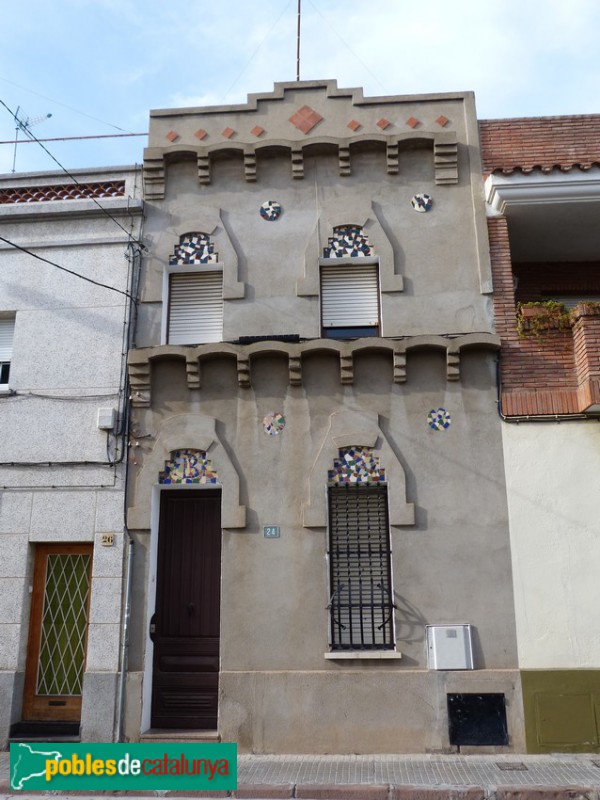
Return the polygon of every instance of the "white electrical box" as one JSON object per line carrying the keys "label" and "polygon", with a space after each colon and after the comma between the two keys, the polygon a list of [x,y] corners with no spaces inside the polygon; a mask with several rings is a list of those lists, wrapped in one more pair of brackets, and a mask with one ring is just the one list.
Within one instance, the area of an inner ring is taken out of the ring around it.
{"label": "white electrical box", "polygon": [[98,408],[97,427],[101,430],[114,430],[116,423],[116,409],[112,406],[107,408]]}
{"label": "white electrical box", "polygon": [[463,670],[474,669],[471,628],[471,624],[456,624],[454,625],[426,625],[426,632],[428,668],[438,670]]}

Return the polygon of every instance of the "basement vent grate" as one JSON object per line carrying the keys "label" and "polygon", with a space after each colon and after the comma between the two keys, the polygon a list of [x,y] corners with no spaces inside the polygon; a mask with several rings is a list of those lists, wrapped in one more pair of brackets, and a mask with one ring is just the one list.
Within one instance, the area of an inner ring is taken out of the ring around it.
{"label": "basement vent grate", "polygon": [[528,767],[522,762],[496,762],[497,767],[502,771],[528,771]]}

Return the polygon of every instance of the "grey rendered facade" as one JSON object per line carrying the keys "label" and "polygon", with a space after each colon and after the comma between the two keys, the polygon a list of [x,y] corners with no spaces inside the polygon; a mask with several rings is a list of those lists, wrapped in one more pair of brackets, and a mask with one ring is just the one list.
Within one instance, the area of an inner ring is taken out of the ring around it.
{"label": "grey rendered facade", "polygon": [[[149,146],[145,153],[145,229],[137,348],[130,353],[133,458],[129,484],[127,525],[136,543],[124,733],[135,741],[153,728],[154,642],[157,585],[161,580],[161,507],[172,492],[220,490],[222,531],[217,710],[211,733],[253,752],[427,752],[449,748],[447,694],[503,694],[506,702],[509,750],[522,750],[524,745],[500,422],[496,410],[495,353],[499,343],[492,326],[490,266],[474,100],[471,94],[371,98],[328,82],[277,84],[272,94],[251,96],[244,106],[152,111]],[[387,500],[394,606],[392,640],[378,647],[378,632],[366,647],[335,643],[328,497],[346,480],[367,485],[380,478]],[[427,665],[425,625],[470,623],[475,670],[434,670]],[[344,288],[330,278],[345,273],[358,310],[358,336],[352,336],[353,318],[329,310]],[[215,322],[210,332],[190,329],[185,313],[185,286]],[[375,285],[377,319],[365,322],[360,305]],[[353,473],[345,457],[352,450],[372,469]],[[410,200],[425,193],[433,200],[428,212],[418,214]],[[222,287],[223,304],[204,294],[208,285]],[[363,291],[356,278],[362,268],[370,288]],[[360,253],[345,246],[344,236],[363,247]],[[266,538],[265,528],[279,527],[279,538]]]}
{"label": "grey rendered facade", "polygon": [[[124,361],[130,320],[130,290],[138,268],[136,244],[141,230],[141,171],[124,168],[78,171],[68,178],[61,173],[5,175],[1,180],[0,236],[1,324],[12,335],[2,358],[11,364],[1,387],[0,500],[0,739],[5,744],[13,725],[28,719],[81,722],[81,738],[87,741],[111,741],[116,736],[124,547],[125,425]],[[33,654],[27,640],[32,640],[32,597],[45,597],[46,610],[55,602],[58,615],[77,607],[85,623],[76,658],[58,648],[45,618],[41,649]],[[54,581],[53,600],[48,597],[49,578],[38,587],[33,565],[43,551],[53,563],[69,567],[84,558],[90,581],[80,597],[74,585]],[[98,409],[114,409],[115,419],[99,430]],[[32,675],[31,701],[38,703],[28,717],[25,685],[27,672]],[[54,682],[49,673],[65,673],[77,662],[77,674]],[[80,691],[79,706],[65,713],[76,691]],[[96,282],[82,280],[65,269]]]}

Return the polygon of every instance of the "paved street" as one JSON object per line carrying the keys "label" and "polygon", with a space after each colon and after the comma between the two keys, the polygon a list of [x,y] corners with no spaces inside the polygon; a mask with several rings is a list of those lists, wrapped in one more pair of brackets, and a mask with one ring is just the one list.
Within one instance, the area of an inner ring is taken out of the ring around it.
{"label": "paved street", "polygon": [[[543,756],[501,755],[476,756],[430,755],[315,756],[305,755],[241,755],[238,760],[238,790],[232,796],[249,800],[369,800],[509,800],[600,800],[600,755],[561,755]],[[41,795],[27,792],[9,793],[9,753],[0,756],[0,798],[27,798]],[[150,796],[227,797],[227,793],[191,793],[186,795],[158,792],[147,794],[114,792],[109,796],[146,797]],[[99,796],[77,794],[62,797],[90,797]]]}

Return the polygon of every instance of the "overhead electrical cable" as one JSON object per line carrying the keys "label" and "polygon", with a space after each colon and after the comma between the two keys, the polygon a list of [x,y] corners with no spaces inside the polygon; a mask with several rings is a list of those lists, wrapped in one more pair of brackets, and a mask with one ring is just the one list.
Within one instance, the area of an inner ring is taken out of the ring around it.
{"label": "overhead electrical cable", "polygon": [[83,116],[120,131],[127,132],[123,128],[107,122],[79,110],[73,107],[30,89],[5,78],[0,75],[0,80],[6,83],[10,84],[27,92],[49,101],[59,106],[63,107]]}
{"label": "overhead electrical cable", "polygon": [[262,47],[289,8],[293,1],[294,0],[289,0],[281,13],[277,18],[266,34],[260,42],[250,57],[225,93],[223,97],[226,98],[232,90]]}
{"label": "overhead electrical cable", "polygon": [[[38,143],[45,152],[74,183],[77,186],[82,186],[77,180],[58,160],[40,140],[31,133],[30,129],[25,126],[21,129],[29,138]],[[109,218],[127,235],[129,239],[135,241],[129,231],[103,206],[94,198],[89,197],[99,209]],[[0,103],[11,115],[13,119],[17,119],[16,112],[13,113],[9,107],[4,101],[0,99]]]}
{"label": "overhead electrical cable", "polygon": [[138,302],[130,293],[87,277],[43,257],[26,248],[19,245],[1,236],[0,240],[10,246],[35,258],[56,268],[97,286],[111,290],[127,297],[135,303]]}
{"label": "overhead electrical cable", "polygon": [[377,77],[362,60],[352,48],[344,39],[340,34],[338,29],[330,23],[327,19],[314,4],[312,0],[308,0],[311,6],[319,15],[328,26],[349,51],[366,70],[381,88],[384,93],[388,93],[388,91],[382,84]]}

